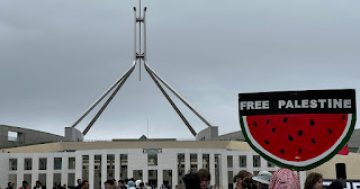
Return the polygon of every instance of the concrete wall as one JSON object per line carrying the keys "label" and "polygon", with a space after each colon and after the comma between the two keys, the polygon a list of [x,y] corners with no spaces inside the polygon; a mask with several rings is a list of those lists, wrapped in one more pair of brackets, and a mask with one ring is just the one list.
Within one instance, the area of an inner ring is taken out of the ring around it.
{"label": "concrete wall", "polygon": [[75,128],[71,127],[65,127],[65,137],[67,141],[75,141],[80,142],[78,141],[83,141],[84,135],[83,136],[82,132]]}
{"label": "concrete wall", "polygon": [[245,139],[241,131],[238,131],[234,132],[218,136],[218,138],[216,139],[221,140],[237,140],[244,141]]}
{"label": "concrete wall", "polygon": [[[65,141],[65,137],[57,135],[39,131],[35,130],[18,127],[4,125],[0,125],[0,148],[2,148],[20,146],[32,144],[36,144],[52,142]],[[8,134],[9,131],[16,133],[18,135],[17,139],[13,141],[9,141]]]}
{"label": "concrete wall", "polygon": [[212,126],[214,127],[207,127],[207,128],[200,131],[196,136],[196,140],[212,140],[217,138],[218,136],[218,127],[216,126]]}

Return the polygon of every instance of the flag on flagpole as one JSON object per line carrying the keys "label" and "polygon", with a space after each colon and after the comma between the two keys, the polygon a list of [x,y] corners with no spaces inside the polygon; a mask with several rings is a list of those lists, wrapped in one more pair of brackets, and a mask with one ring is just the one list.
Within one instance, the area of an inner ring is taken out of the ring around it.
{"label": "flag on flagpole", "polygon": [[338,153],[338,154],[343,155],[348,155],[349,154],[349,150],[348,145],[347,143]]}

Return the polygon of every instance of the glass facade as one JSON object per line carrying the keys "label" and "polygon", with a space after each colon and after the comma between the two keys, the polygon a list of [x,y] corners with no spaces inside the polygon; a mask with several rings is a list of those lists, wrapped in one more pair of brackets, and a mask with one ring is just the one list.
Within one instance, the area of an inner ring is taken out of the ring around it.
{"label": "glass facade", "polygon": [[54,173],[53,176],[53,185],[56,189],[56,187],[60,187],[61,185],[61,173]]}
{"label": "glass facade", "polygon": [[46,185],[46,174],[44,173],[40,173],[38,176],[38,180],[44,185]]}
{"label": "glass facade", "polygon": [[210,156],[209,154],[203,154],[202,157],[202,168],[207,169],[209,172],[209,168]]}
{"label": "glass facade", "polygon": [[55,157],[54,160],[54,170],[61,170],[62,168],[62,158],[60,157]]}
{"label": "glass facade", "polygon": [[166,189],[167,188],[173,188],[172,185],[172,170],[163,170],[163,183]]}
{"label": "glass facade", "polygon": [[261,165],[261,160],[260,155],[254,155],[253,158],[253,167],[260,167]]}
{"label": "glass facade", "polygon": [[75,169],[76,161],[75,162],[75,157],[69,157],[68,160],[68,169],[72,170]]}
{"label": "glass facade", "polygon": [[143,171],[141,170],[133,170],[133,178],[136,180],[143,180]]}
{"label": "glass facade", "polygon": [[181,184],[182,182],[182,178],[185,174],[185,155],[184,153],[180,153],[178,154],[177,155],[177,160],[178,176],[178,183]]}
{"label": "glass facade", "polygon": [[240,155],[239,158],[239,167],[243,168],[247,167],[247,159],[246,155]]}
{"label": "glass facade", "polygon": [[158,165],[158,154],[150,154],[146,155],[148,156],[148,166],[154,166]]}
{"label": "glass facade", "polygon": [[151,187],[152,185],[152,188],[157,188],[157,182],[158,178],[157,174],[157,170],[148,170],[148,182]]}
{"label": "glass facade", "polygon": [[102,185],[101,181],[101,177],[102,161],[102,156],[100,155],[94,155],[94,180],[93,184],[94,188],[101,188]]}
{"label": "glass facade", "polygon": [[124,179],[123,180],[127,178],[128,178],[128,165],[127,167],[128,163],[128,158],[127,154],[120,154],[120,179]]}
{"label": "glass facade", "polygon": [[115,155],[113,154],[108,154],[107,157],[107,179],[114,179],[115,177]]}
{"label": "glass facade", "polygon": [[16,171],[17,169],[17,159],[13,158],[9,159],[9,170],[12,171]]}
{"label": "glass facade", "polygon": [[194,172],[198,170],[198,166],[197,163],[198,165],[197,159],[197,157],[198,159],[197,154],[195,154],[191,153],[190,156],[190,167],[191,171],[195,171]]}
{"label": "glass facade", "polygon": [[32,170],[32,159],[30,158],[25,158],[24,161],[24,170]]}
{"label": "glass facade", "polygon": [[39,170],[46,170],[47,168],[47,158],[39,158]]}
{"label": "glass facade", "polygon": [[233,166],[233,156],[229,155],[227,157],[227,166],[228,168],[232,168]]}
{"label": "glass facade", "polygon": [[82,180],[88,180],[89,178],[89,155],[82,155]]}

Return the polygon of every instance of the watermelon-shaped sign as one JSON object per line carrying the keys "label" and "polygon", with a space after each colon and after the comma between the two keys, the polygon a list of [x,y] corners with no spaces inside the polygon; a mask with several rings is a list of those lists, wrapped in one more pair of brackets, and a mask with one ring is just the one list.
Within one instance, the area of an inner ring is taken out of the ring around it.
{"label": "watermelon-shaped sign", "polygon": [[296,170],[305,170],[313,168],[325,162],[334,156],[348,141],[354,129],[356,118],[356,113],[355,90],[349,89],[345,90],[321,90],[251,93],[239,94],[239,105],[240,123],[242,131],[246,139],[252,148],[266,159],[280,166],[290,168]]}

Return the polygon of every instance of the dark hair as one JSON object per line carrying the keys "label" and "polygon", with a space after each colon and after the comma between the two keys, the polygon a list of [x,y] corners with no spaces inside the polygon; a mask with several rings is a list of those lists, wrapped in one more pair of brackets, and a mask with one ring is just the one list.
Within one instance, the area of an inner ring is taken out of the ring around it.
{"label": "dark hair", "polygon": [[242,179],[242,185],[244,189],[257,189],[257,186],[252,179],[252,176],[247,176],[243,178]]}
{"label": "dark hair", "polygon": [[200,187],[200,180],[197,174],[192,172],[191,172],[187,174],[182,177],[183,182],[184,180],[185,188],[188,189],[199,189]]}
{"label": "dark hair", "polygon": [[209,181],[211,180],[211,176],[208,170],[206,169],[200,169],[197,174],[200,180],[205,180]]}
{"label": "dark hair", "polygon": [[317,182],[321,179],[323,179],[323,176],[319,173],[313,172],[309,174],[306,178],[305,182],[304,189],[312,189],[313,187],[316,183]]}
{"label": "dark hair", "polygon": [[118,182],[124,183],[124,180],[120,180],[122,179],[118,180]]}
{"label": "dark hair", "polygon": [[107,184],[114,185],[114,179],[109,179],[105,181],[104,184]]}
{"label": "dark hair", "polygon": [[23,182],[22,180],[22,185],[28,185],[28,183],[25,179]]}
{"label": "dark hair", "polygon": [[334,181],[326,188],[331,189],[341,189],[345,188],[343,184],[344,183],[339,180],[336,180]]}
{"label": "dark hair", "polygon": [[242,179],[242,180],[246,177],[252,177],[252,174],[249,172],[245,170],[240,170],[242,171],[239,171],[235,177],[237,179]]}
{"label": "dark hair", "polygon": [[89,183],[88,180],[83,180],[81,184],[84,185],[85,183]]}

